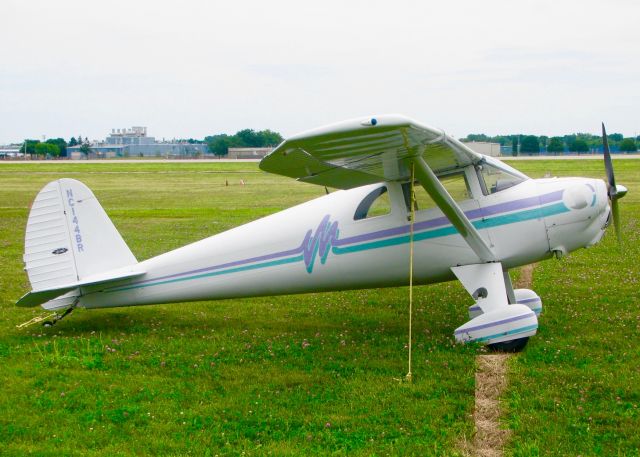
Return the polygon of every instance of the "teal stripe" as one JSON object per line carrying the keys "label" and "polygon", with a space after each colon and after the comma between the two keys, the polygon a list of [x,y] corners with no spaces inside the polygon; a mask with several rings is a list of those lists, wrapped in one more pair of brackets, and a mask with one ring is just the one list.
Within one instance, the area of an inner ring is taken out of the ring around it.
{"label": "teal stripe", "polygon": [[[537,208],[516,213],[473,221],[473,225],[478,229],[483,229],[525,221],[560,214],[569,211],[562,202],[542,208]],[[381,240],[369,242],[357,245],[341,247],[333,247],[331,252],[338,255],[392,246],[409,243],[410,239],[409,235],[403,235],[403,236]],[[439,237],[452,235],[459,232],[452,226],[448,226],[433,230],[414,234],[414,241],[416,242]]]}
{"label": "teal stripe", "polygon": [[178,282],[203,278],[251,270],[299,262],[303,260],[303,256],[299,254],[299,256],[250,265],[219,271],[190,276],[168,280],[147,284],[134,285],[132,286],[119,288],[110,290],[110,292],[122,291],[147,287]]}
{"label": "teal stripe", "polygon": [[502,332],[492,335],[471,340],[469,341],[476,342],[481,342],[500,337],[508,335],[512,335],[525,332],[536,329],[538,328],[538,324],[534,324],[505,332]]}
{"label": "teal stripe", "polygon": [[551,216],[563,213],[570,210],[561,202],[546,207],[531,209],[516,213],[499,216],[475,221],[473,224],[477,229],[481,229],[514,223]]}
{"label": "teal stripe", "polygon": [[[356,252],[373,249],[409,243],[410,239],[410,235],[404,235],[399,237],[370,242],[362,244],[342,247],[333,247],[332,252],[337,255]],[[414,234],[414,242],[421,241],[428,239],[452,235],[458,232],[453,226],[449,226],[433,230]]]}

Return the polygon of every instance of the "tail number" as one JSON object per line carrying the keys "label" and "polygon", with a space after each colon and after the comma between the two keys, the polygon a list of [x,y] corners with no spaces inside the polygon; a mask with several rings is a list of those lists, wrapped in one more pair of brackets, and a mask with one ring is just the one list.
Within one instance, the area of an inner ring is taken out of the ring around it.
{"label": "tail number", "polygon": [[77,250],[79,252],[84,252],[82,240],[82,236],[77,215],[75,209],[75,200],[73,194],[72,189],[67,189],[66,192],[68,207],[70,208],[72,217],[71,221],[73,225],[73,232],[72,237],[75,241]]}

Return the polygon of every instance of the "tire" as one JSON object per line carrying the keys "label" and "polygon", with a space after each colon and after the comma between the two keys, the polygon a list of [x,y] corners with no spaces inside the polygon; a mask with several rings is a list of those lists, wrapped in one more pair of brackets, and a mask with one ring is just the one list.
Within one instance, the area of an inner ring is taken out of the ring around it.
{"label": "tire", "polygon": [[521,352],[526,346],[530,337],[524,337],[522,338],[516,339],[508,341],[491,344],[488,345],[489,349],[494,352],[498,352],[513,353]]}

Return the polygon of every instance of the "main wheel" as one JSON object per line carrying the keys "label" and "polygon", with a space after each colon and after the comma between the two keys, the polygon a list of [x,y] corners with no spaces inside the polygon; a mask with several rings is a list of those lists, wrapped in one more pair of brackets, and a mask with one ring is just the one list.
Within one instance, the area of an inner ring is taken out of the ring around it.
{"label": "main wheel", "polygon": [[522,351],[528,343],[529,337],[525,337],[521,338],[508,341],[491,344],[487,345],[491,351],[497,352],[501,352],[514,353]]}

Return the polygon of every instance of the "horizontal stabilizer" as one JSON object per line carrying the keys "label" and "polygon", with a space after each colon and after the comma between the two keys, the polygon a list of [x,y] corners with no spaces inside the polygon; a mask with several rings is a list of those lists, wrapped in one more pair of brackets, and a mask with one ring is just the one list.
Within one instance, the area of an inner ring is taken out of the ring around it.
{"label": "horizontal stabilizer", "polygon": [[80,287],[114,282],[143,275],[146,272],[140,269],[136,265],[130,268],[123,268],[90,276],[79,282],[61,285],[54,288],[29,292],[19,299],[15,306],[26,307],[30,307],[40,305],[58,297],[72,290]]}

